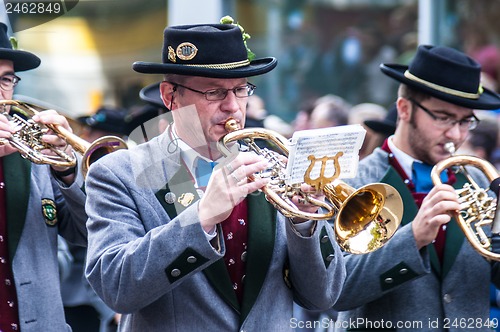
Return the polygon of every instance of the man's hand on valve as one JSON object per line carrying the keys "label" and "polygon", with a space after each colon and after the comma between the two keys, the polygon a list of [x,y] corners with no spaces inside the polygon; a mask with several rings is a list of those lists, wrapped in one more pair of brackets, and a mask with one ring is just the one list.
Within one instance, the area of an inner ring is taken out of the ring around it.
{"label": "man's hand on valve", "polygon": [[268,167],[268,161],[263,157],[250,152],[240,152],[233,158],[228,158],[214,169],[204,194],[199,204],[199,214],[202,227],[208,232],[212,231],[216,225],[229,217],[234,207],[240,203],[247,195],[265,186],[270,180],[266,178],[255,178],[254,182],[247,179],[255,173],[264,170]]}
{"label": "man's hand on valve", "polygon": [[[33,120],[38,123],[46,125],[51,124],[56,126],[60,126],[72,133],[72,129],[69,124],[66,118],[62,115],[58,113],[54,110],[46,110],[41,112],[40,112],[33,116]],[[42,137],[42,141],[51,145],[67,154],[71,156],[73,154],[73,150],[71,146],[63,138],[59,137],[56,133],[49,129]],[[71,167],[57,166],[51,166],[55,171],[59,172],[63,172],[69,169]],[[44,153],[51,155],[57,155],[56,153],[50,150],[44,151]]]}

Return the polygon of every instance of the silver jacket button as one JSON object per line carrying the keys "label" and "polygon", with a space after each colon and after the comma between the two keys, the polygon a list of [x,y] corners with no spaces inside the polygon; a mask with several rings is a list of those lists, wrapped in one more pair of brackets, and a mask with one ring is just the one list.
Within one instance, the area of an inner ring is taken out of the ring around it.
{"label": "silver jacket button", "polygon": [[171,276],[176,277],[180,276],[181,272],[179,269],[173,269],[171,272]]}

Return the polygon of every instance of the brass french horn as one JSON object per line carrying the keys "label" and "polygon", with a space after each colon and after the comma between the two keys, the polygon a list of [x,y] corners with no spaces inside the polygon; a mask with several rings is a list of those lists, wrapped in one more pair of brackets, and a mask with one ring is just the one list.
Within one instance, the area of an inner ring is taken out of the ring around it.
{"label": "brass french horn", "polygon": [[46,108],[33,104],[17,100],[0,100],[0,107],[2,110],[2,114],[6,116],[13,127],[17,130],[10,138],[0,140],[0,144],[8,143],[17,149],[23,157],[37,164],[47,164],[62,167],[74,167],[76,164],[76,158],[57,147],[42,141],[41,137],[49,130],[51,130],[68,143],[74,150],[83,155],[81,169],[83,176],[85,176],[91,164],[101,157],[118,149],[128,148],[126,144],[121,138],[113,136],[105,136],[90,143],[82,139],[61,126],[54,124],[43,125],[32,120],[33,116]]}
{"label": "brass french horn", "polygon": [[[231,119],[226,122],[225,126],[228,133],[218,141],[218,149],[226,157],[231,155],[230,145],[237,141],[245,145],[252,151],[265,157],[272,166],[263,172],[249,177],[250,182],[257,177],[269,177],[271,182],[261,189],[270,203],[285,216],[313,220],[332,219],[336,213],[333,227],[339,244],[345,251],[355,254],[365,254],[381,248],[395,233],[401,221],[403,209],[402,200],[396,189],[389,185],[381,183],[370,184],[356,190],[337,178],[332,183],[322,184],[319,188],[313,180],[310,184],[317,189],[321,189],[329,202],[320,201],[300,189],[301,184],[288,185],[284,182],[286,165],[282,157],[288,157],[288,140],[276,132],[262,128],[252,128],[240,129],[235,119]],[[299,210],[290,198],[298,194],[306,201],[319,207],[319,213],[309,213]],[[281,153],[265,148],[261,148],[255,143],[255,139],[262,139],[274,145]]]}
{"label": "brass french horn", "polygon": [[491,251],[491,239],[487,234],[491,233],[491,229],[500,225],[495,225],[495,216],[497,204],[496,199],[488,195],[489,188],[481,188],[472,178],[464,166],[472,166],[479,169],[483,172],[491,183],[498,178],[499,174],[495,167],[490,163],[477,157],[465,155],[454,155],[455,151],[455,145],[450,142],[445,144],[445,148],[452,156],[437,163],[433,168],[431,172],[431,177],[434,185],[442,183],[440,177],[441,172],[453,166],[459,166],[458,171],[464,174],[469,182],[456,191],[460,205],[460,211],[453,213],[455,219],[459,225],[473,248],[484,257],[496,261],[500,261],[500,255]]}

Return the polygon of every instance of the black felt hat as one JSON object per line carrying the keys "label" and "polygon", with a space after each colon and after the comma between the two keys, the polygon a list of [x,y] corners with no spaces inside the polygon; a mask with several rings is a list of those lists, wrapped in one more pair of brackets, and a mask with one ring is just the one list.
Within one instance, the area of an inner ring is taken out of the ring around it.
{"label": "black felt hat", "polygon": [[3,23],[0,22],[0,59],[5,59],[13,61],[14,69],[15,72],[30,70],[36,68],[40,65],[41,61],[37,56],[29,52],[15,49],[13,49],[10,39],[7,34],[7,26]]}
{"label": "black felt hat", "polygon": [[134,62],[133,69],[138,72],[149,74],[175,74],[193,76],[199,76],[215,78],[241,78],[259,75],[271,71],[277,64],[277,60],[272,57],[252,60],[248,59],[247,49],[242,36],[242,32],[238,26],[230,24],[199,24],[197,25],[188,25],[167,27],[164,31],[164,37],[162,53],[162,63],[142,62]]}
{"label": "black felt hat", "polygon": [[369,119],[364,121],[364,124],[369,128],[378,133],[388,136],[392,135],[395,132],[397,120],[397,107],[395,102],[390,107],[387,113],[385,118],[381,120],[373,120]]}
{"label": "black felt hat", "polygon": [[139,95],[141,99],[142,100],[147,102],[159,108],[162,108],[168,111],[167,107],[164,104],[160,94],[160,82],[159,82],[147,86],[141,89]]}
{"label": "black felt hat", "polygon": [[476,109],[496,109],[500,108],[500,96],[497,94],[481,86],[480,81],[481,66],[474,60],[465,54],[449,47],[440,46],[420,45],[417,50],[416,54],[409,66],[394,64],[381,64],[380,67],[383,73],[413,88],[417,89],[434,97],[460,106]]}
{"label": "black felt hat", "polygon": [[82,116],[77,118],[78,122],[89,127],[100,130],[118,134],[127,135],[128,133],[128,126],[126,122],[126,118],[128,113],[129,112],[125,109],[108,107],[104,106],[97,110],[95,114],[88,116]]}

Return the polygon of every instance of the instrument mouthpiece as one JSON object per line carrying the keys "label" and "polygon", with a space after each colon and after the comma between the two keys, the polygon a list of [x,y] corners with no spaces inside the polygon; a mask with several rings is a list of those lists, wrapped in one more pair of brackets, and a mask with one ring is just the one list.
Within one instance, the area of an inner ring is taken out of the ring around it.
{"label": "instrument mouthpiece", "polygon": [[225,124],[225,128],[228,132],[232,132],[240,129],[238,123],[235,119],[231,118],[227,120]]}
{"label": "instrument mouthpiece", "polygon": [[455,146],[453,142],[448,142],[444,144],[444,149],[450,153],[452,155],[456,152]]}

